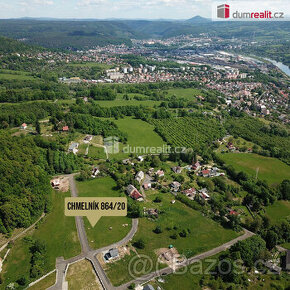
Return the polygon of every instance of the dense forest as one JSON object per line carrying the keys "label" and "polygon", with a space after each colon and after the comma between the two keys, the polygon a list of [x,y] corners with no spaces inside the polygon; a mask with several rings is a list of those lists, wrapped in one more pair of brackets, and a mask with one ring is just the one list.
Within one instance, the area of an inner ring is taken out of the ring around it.
{"label": "dense forest", "polygon": [[32,138],[24,138],[12,137],[8,134],[4,132],[0,132],[1,143],[0,146],[0,174],[1,178],[0,183],[0,233],[7,233],[17,227],[28,227],[42,212],[46,211],[48,198],[50,190],[48,175],[45,169],[46,162],[43,160],[43,156],[40,149],[37,147]]}

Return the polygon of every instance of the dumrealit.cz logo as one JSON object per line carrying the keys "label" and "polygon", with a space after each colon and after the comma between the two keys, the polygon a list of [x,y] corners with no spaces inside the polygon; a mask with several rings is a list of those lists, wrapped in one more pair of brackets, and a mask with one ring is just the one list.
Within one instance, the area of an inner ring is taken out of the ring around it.
{"label": "dumrealit.cz logo", "polygon": [[212,20],[222,20],[220,21],[229,20],[235,20],[239,21],[244,20],[255,20],[260,21],[264,20],[275,21],[279,20],[288,21],[290,18],[284,15],[289,15],[289,8],[282,0],[282,4],[278,5],[275,1],[275,4],[259,2],[251,1],[230,1],[226,3],[220,2],[214,2],[212,5]]}
{"label": "dumrealit.cz logo", "polygon": [[229,18],[230,14],[230,9],[229,5],[225,4],[220,4],[222,5],[218,5],[217,8],[217,17],[220,18]]}

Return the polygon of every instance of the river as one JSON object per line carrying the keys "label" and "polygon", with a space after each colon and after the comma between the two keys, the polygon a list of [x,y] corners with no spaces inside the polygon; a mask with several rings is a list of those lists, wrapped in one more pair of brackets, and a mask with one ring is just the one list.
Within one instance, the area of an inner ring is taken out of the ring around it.
{"label": "river", "polygon": [[284,63],[278,62],[277,61],[267,58],[263,58],[266,60],[270,62],[280,69],[282,71],[289,76],[290,76],[290,68],[286,65],[282,64]]}

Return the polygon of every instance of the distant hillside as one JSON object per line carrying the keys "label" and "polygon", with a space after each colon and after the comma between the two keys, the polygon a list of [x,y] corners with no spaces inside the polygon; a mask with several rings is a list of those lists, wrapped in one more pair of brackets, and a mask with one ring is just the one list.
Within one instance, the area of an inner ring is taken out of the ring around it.
{"label": "distant hillside", "polygon": [[181,35],[190,35],[198,36],[202,33],[206,33],[210,36],[217,36],[230,39],[233,38],[242,38],[253,39],[253,41],[262,40],[284,40],[290,37],[289,22],[238,22],[234,21],[214,22],[199,16],[197,16],[185,21],[161,20],[157,21],[141,20],[109,20],[105,21],[85,20],[38,20],[24,19],[0,20],[0,34],[15,39],[20,39],[26,43],[38,45],[50,48],[71,49],[83,49],[93,47],[97,45],[118,44],[124,43],[130,45],[132,39],[161,38],[166,38]]}
{"label": "distant hillside", "polygon": [[207,23],[211,21],[210,19],[199,16],[194,16],[196,17],[191,18],[185,21],[188,23],[194,23],[192,24],[197,23]]}
{"label": "distant hillside", "polygon": [[0,52],[5,53],[23,52],[24,51],[34,50],[34,47],[30,46],[16,40],[5,37],[0,36]]}

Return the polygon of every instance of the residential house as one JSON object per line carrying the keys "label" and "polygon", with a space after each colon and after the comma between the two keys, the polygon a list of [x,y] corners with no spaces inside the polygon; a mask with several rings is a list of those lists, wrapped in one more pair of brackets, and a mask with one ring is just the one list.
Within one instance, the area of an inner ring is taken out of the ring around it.
{"label": "residential house", "polygon": [[211,199],[210,198],[209,194],[208,196],[208,190],[206,188],[204,188],[200,190],[199,189],[199,193],[200,197],[204,199],[205,200]]}
{"label": "residential house", "polygon": [[173,181],[170,186],[171,186],[171,189],[175,192],[179,191],[179,189],[181,185],[179,182],[175,181]]}
{"label": "residential house", "polygon": [[148,173],[148,175],[152,177],[154,173],[154,168],[150,168],[147,173]]}
{"label": "residential house", "polygon": [[143,200],[143,196],[142,195],[134,186],[130,184],[129,186],[128,184],[127,191],[128,195],[133,199],[136,200],[141,201]]}
{"label": "residential house", "polygon": [[55,179],[51,181],[51,186],[55,189],[59,189],[60,183],[60,179]]}
{"label": "residential house", "polygon": [[139,171],[136,175],[135,178],[140,184],[141,182],[144,178],[145,176],[143,171]]}
{"label": "residential house", "polygon": [[198,161],[196,162],[192,165],[193,170],[199,170],[201,166],[199,162]]}
{"label": "residential house", "polygon": [[164,177],[165,175],[164,171],[163,170],[159,170],[155,173],[157,177]]}
{"label": "residential house", "polygon": [[240,214],[234,210],[230,210],[229,213],[229,215],[234,215],[238,216]]}
{"label": "residential house", "polygon": [[79,151],[78,150],[79,143],[75,142],[73,142],[69,147],[69,152],[71,152],[75,154]]}
{"label": "residential house", "polygon": [[188,189],[183,191],[183,192],[188,198],[193,200],[196,194],[196,190],[195,188],[192,188]]}
{"label": "residential house", "polygon": [[144,290],[155,290],[155,288],[150,284],[148,284],[144,286],[143,289]]}
{"label": "residential house", "polygon": [[144,183],[143,186],[145,190],[148,190],[152,188],[152,184],[150,183]]}
{"label": "residential house", "polygon": [[96,167],[95,166],[92,170],[92,173],[91,177],[94,178],[100,173],[100,170]]}
{"label": "residential house", "polygon": [[84,143],[88,143],[92,140],[93,136],[89,135],[87,135],[84,139]]}
{"label": "residential house", "polygon": [[119,257],[119,252],[117,248],[113,248],[109,250],[104,256],[105,260],[108,260],[106,261],[113,259],[115,259]]}
{"label": "residential house", "polygon": [[210,170],[206,169],[207,170],[202,170],[202,172],[201,172],[203,177],[209,177],[210,175]]}
{"label": "residential house", "polygon": [[138,158],[137,158],[139,162],[143,162],[144,161],[144,157],[142,156],[138,156]]}
{"label": "residential house", "polygon": [[149,216],[158,218],[158,209],[155,209],[151,208],[147,210],[146,211],[145,213]]}
{"label": "residential house", "polygon": [[179,166],[175,166],[177,167],[173,167],[172,169],[174,173],[179,174],[182,172],[182,168]]}
{"label": "residential house", "polygon": [[25,123],[23,123],[20,128],[22,129],[26,129],[27,128],[27,124]]}
{"label": "residential house", "polygon": [[69,127],[67,126],[63,126],[62,129],[63,132],[68,132],[69,131]]}
{"label": "residential house", "polygon": [[125,159],[121,161],[123,162],[122,163],[125,165],[134,165],[134,163],[132,163],[130,159]]}

